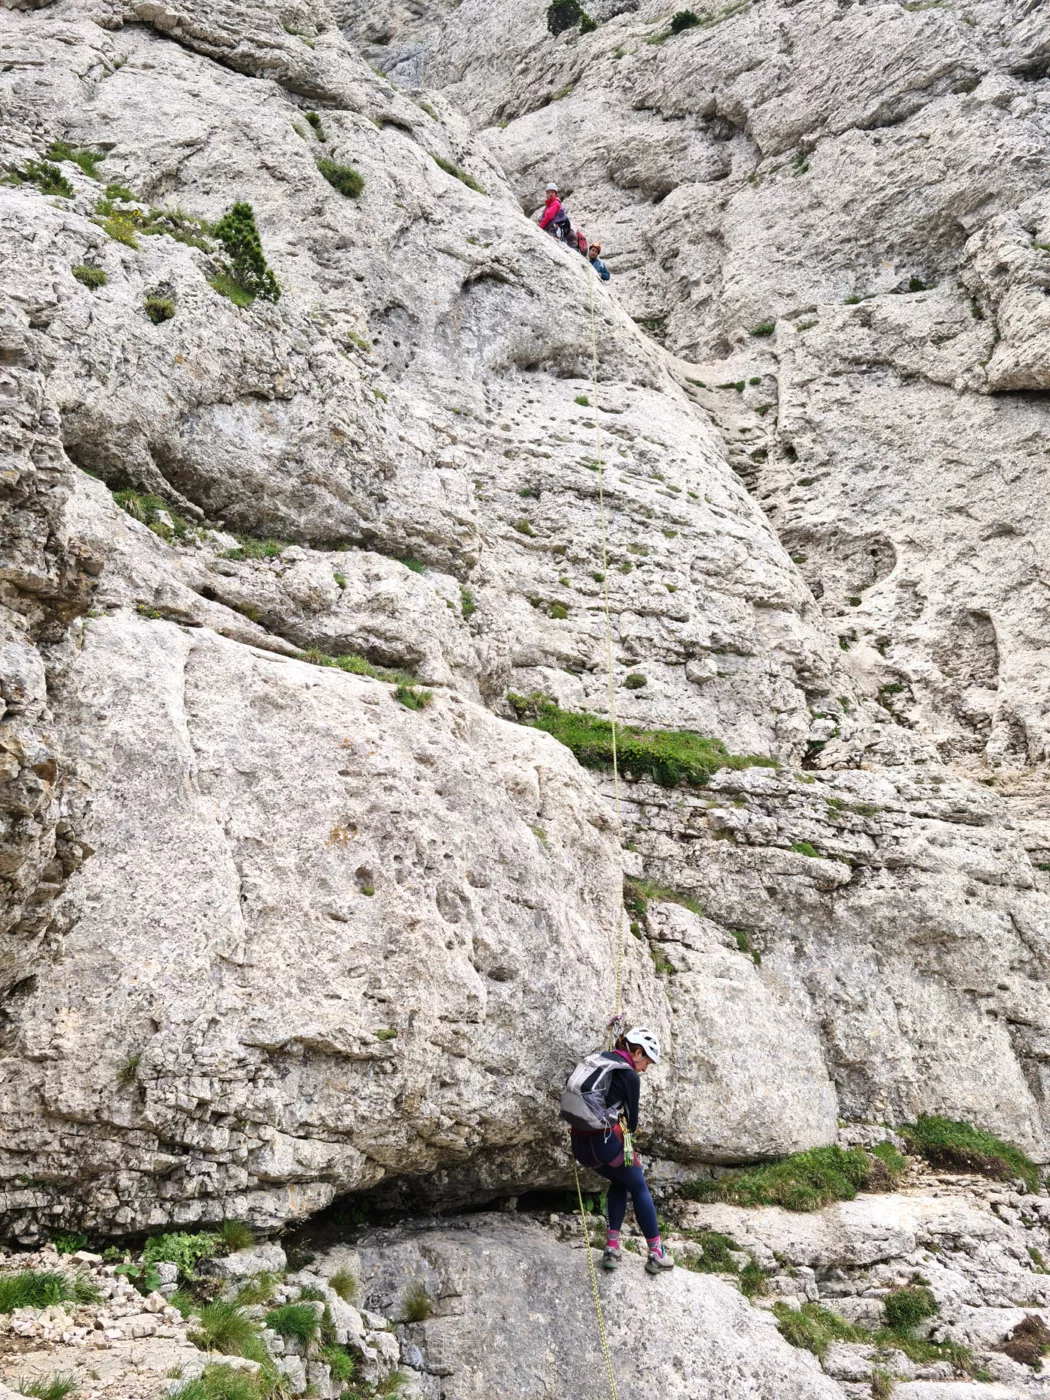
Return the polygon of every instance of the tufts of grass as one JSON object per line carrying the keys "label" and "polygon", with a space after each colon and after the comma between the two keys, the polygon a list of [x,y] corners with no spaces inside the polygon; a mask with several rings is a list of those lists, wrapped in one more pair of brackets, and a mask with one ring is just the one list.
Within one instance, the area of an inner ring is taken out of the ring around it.
{"label": "tufts of grass", "polygon": [[[772,336],[775,330],[775,323],[770,321],[760,323],[749,330],[749,334],[753,337],[763,338]],[[751,381],[755,383],[761,381]]]}
{"label": "tufts of grass", "polygon": [[807,1302],[796,1312],[785,1303],[779,1302],[772,1305],[779,1331],[791,1345],[808,1350],[822,1360],[833,1340],[849,1342],[864,1340],[867,1333],[814,1302]]}
{"label": "tufts of grass", "polygon": [[309,111],[304,114],[306,120],[314,131],[319,142],[327,142],[327,135],[324,129],[322,121],[319,115],[316,111]]}
{"label": "tufts of grass", "polygon": [[245,1355],[256,1350],[258,1342],[258,1327],[254,1320],[247,1315],[236,1301],[220,1300],[204,1305],[199,1314],[197,1327],[188,1333],[189,1340],[201,1350],[229,1355]]}
{"label": "tufts of grass", "polygon": [[399,560],[410,571],[418,574],[422,574],[426,572],[426,565],[421,561],[412,557],[406,557]]}
{"label": "tufts of grass", "polygon": [[653,882],[643,878],[625,879],[623,885],[623,898],[624,906],[633,917],[640,920],[645,918],[650,901],[655,902],[676,903],[702,917],[702,908],[694,898],[674,890],[662,887]]}
{"label": "tufts of grass", "polygon": [[469,188],[481,194],[487,193],[483,186],[473,176],[450,161],[431,151],[430,153],[435,162],[443,171],[459,180]]}
{"label": "tufts of grass", "polygon": [[112,183],[106,186],[105,195],[107,199],[111,201],[130,202],[136,202],[136,195],[128,188],[116,183]]}
{"label": "tufts of grass", "polygon": [[[149,493],[140,493],[128,489],[114,492],[114,500],[124,510],[135,519],[144,524],[154,533],[166,541],[186,539],[195,533],[195,529],[163,500]],[[162,511],[171,522],[170,527],[161,516]],[[135,1070],[139,1063],[136,1058]]]}
{"label": "tufts of grass", "polygon": [[463,586],[460,590],[461,603],[460,608],[461,614],[464,619],[468,619],[473,616],[477,609],[476,601],[472,593]]}
{"label": "tufts of grass", "polygon": [[89,1303],[99,1301],[99,1292],[90,1281],[79,1276],[71,1277],[56,1271],[25,1270],[14,1274],[0,1276],[0,1314],[12,1313],[16,1308],[41,1308],[67,1303]]}
{"label": "tufts of grass", "polygon": [[240,542],[237,548],[227,551],[225,557],[232,560],[259,559],[267,559],[279,557],[290,546],[290,542],[272,538],[259,538],[242,535],[236,535]]}
{"label": "tufts of grass", "polygon": [[77,165],[80,170],[91,179],[101,179],[97,168],[106,158],[105,153],[75,148],[65,141],[56,140],[52,142],[45,153],[46,159],[57,162],[69,161]]}
{"label": "tufts of grass", "polygon": [[56,164],[46,161],[40,162],[30,159],[20,170],[13,172],[13,179],[18,183],[34,184],[44,195],[72,198],[75,190]]}
{"label": "tufts of grass", "polygon": [[807,841],[799,841],[792,844],[791,851],[812,858],[822,858],[820,853],[813,844]]}
{"label": "tufts of grass", "polygon": [[[726,767],[738,770],[754,765],[776,767],[775,759],[730,754],[721,740],[705,737],[688,730],[645,730],[618,723],[615,733],[618,762],[621,770],[633,778],[649,776],[662,786],[671,787],[679,783],[704,786],[714,772]],[[612,722],[590,713],[564,710],[539,692],[526,697],[509,692],[507,698],[520,720],[550,734],[571,749],[584,767],[611,768],[613,751],[613,727]]]}
{"label": "tufts of grass", "polygon": [[577,405],[586,407],[590,406],[589,396],[585,394],[580,394],[574,397],[574,401]]}
{"label": "tufts of grass", "polygon": [[265,1377],[251,1374],[221,1363],[213,1363],[207,1366],[199,1378],[177,1388],[172,1394],[173,1400],[266,1400],[267,1395],[277,1396],[280,1392],[267,1386]]}
{"label": "tufts of grass", "polygon": [[253,1248],[256,1242],[255,1236],[252,1230],[245,1222],[233,1220],[223,1220],[217,1232],[219,1249],[226,1253],[230,1253]]}
{"label": "tufts of grass", "polygon": [[623,682],[626,689],[633,690],[640,689],[647,685],[647,679],[642,673],[629,673]]}
{"label": "tufts of grass", "polygon": [[253,1276],[244,1282],[238,1290],[235,1299],[238,1305],[244,1307],[271,1304],[280,1280],[277,1275],[265,1271]]}
{"label": "tufts of grass", "polygon": [[358,1280],[348,1268],[340,1268],[328,1280],[329,1287],[346,1302],[353,1303],[358,1296],[359,1288]]}
{"label": "tufts of grass", "polygon": [[844,1149],[831,1145],[795,1154],[780,1161],[729,1174],[715,1179],[700,1180],[684,1185],[681,1193],[690,1200],[721,1201],[747,1207],[775,1205],[794,1211],[812,1211],[834,1201],[854,1199],[858,1191],[884,1180],[884,1166],[875,1167],[871,1155],[861,1148]]}
{"label": "tufts of grass", "polygon": [[402,1313],[403,1320],[409,1323],[416,1323],[424,1321],[433,1315],[433,1304],[425,1287],[421,1282],[409,1288],[405,1296]]}
{"label": "tufts of grass", "polygon": [[336,1343],[330,1343],[320,1351],[320,1360],[329,1366],[332,1379],[345,1386],[348,1382],[352,1380],[356,1372],[356,1359],[342,1346]]}
{"label": "tufts of grass", "polygon": [[741,952],[752,959],[757,967],[761,964],[760,954],[754,949],[747,931],[733,928],[730,932]]}
{"label": "tufts of grass", "polygon": [[219,1235],[203,1231],[194,1233],[182,1232],[171,1232],[151,1237],[147,1242],[142,1253],[142,1263],[146,1266],[160,1262],[168,1262],[176,1265],[182,1275],[191,1276],[198,1262],[215,1254],[220,1244]]}
{"label": "tufts of grass", "polygon": [[395,698],[406,708],[413,711],[419,711],[428,707],[433,699],[433,692],[411,684],[402,683],[397,684],[395,691]]}
{"label": "tufts of grass", "polygon": [[912,1284],[894,1290],[885,1297],[884,1310],[887,1325],[894,1333],[911,1333],[923,1321],[939,1313],[939,1306],[930,1288],[920,1285]]}
{"label": "tufts of grass", "polygon": [[333,572],[333,578],[340,590],[345,590],[347,586],[347,577],[343,574],[339,572]]}
{"label": "tufts of grass", "polygon": [[[200,1312],[201,1304],[187,1290],[176,1289],[167,1300],[170,1305],[176,1308],[182,1317],[186,1319]],[[238,1302],[246,1301],[238,1294]]]}
{"label": "tufts of grass", "polygon": [[35,1400],[62,1400],[78,1391],[79,1386],[73,1377],[57,1374],[43,1378],[33,1380],[20,1379],[16,1382],[18,1394],[27,1397],[35,1397]]}
{"label": "tufts of grass", "polygon": [[150,293],[145,299],[144,305],[147,315],[153,324],[158,325],[173,318],[176,310],[175,302],[172,298]]}
{"label": "tufts of grass", "polygon": [[103,269],[91,265],[81,264],[72,267],[72,274],[77,280],[90,289],[94,290],[106,284],[108,280],[107,275]]}
{"label": "tufts of grass", "polygon": [[225,273],[220,273],[209,280],[209,285],[216,291],[239,307],[244,308],[251,306],[255,298],[232,277]]}
{"label": "tufts of grass", "polygon": [[365,184],[364,177],[353,167],[340,164],[323,157],[316,162],[318,171],[333,188],[346,197],[357,199],[362,194]]}
{"label": "tufts of grass", "polygon": [[314,647],[299,653],[298,659],[319,666],[338,668],[350,674],[369,675],[376,679],[397,685],[401,684],[411,687],[417,684],[416,678],[407,673],[374,665],[358,654],[350,653],[337,656],[331,656]]}
{"label": "tufts of grass", "polygon": [[525,517],[514,522],[513,527],[518,533],[530,538],[535,537],[536,533],[530,521]]}
{"label": "tufts of grass", "polygon": [[117,1073],[116,1080],[119,1087],[127,1089],[133,1086],[137,1081],[139,1068],[141,1060],[141,1053],[135,1053],[127,1056]]}
{"label": "tufts of grass", "polygon": [[938,1167],[974,1172],[1001,1180],[1022,1178],[1031,1191],[1038,1190],[1040,1183],[1039,1168],[1018,1147],[968,1124],[933,1115],[921,1115],[915,1124],[903,1126],[898,1130],[912,1152]]}
{"label": "tufts of grass", "polygon": [[310,1343],[317,1335],[320,1323],[316,1311],[311,1307],[301,1303],[289,1303],[270,1311],[265,1317],[265,1326],[286,1339],[292,1339],[305,1345]]}

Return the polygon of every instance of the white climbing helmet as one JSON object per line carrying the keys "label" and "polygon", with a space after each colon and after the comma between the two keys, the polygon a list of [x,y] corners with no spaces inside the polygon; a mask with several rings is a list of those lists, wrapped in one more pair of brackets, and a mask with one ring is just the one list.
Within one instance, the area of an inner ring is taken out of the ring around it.
{"label": "white climbing helmet", "polygon": [[558,186],[552,182],[547,184],[546,188],[546,192],[558,192]]}
{"label": "white climbing helmet", "polygon": [[648,1058],[655,1064],[659,1063],[660,1057],[660,1049],[658,1039],[652,1031],[645,1027],[635,1027],[625,1034],[625,1044],[641,1049]]}

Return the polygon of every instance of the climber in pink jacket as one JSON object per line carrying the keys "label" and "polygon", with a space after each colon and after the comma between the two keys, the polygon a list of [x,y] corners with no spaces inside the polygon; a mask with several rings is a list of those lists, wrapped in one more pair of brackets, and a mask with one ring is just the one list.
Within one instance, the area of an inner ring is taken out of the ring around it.
{"label": "climber in pink jacket", "polygon": [[569,226],[569,220],[563,209],[559,196],[557,186],[551,182],[546,189],[545,206],[539,222],[539,227],[557,237],[565,237],[564,229]]}

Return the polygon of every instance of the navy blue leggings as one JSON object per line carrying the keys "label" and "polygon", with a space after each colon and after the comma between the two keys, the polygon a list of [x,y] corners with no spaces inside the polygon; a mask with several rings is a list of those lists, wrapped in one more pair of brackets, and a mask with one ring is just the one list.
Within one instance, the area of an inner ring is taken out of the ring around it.
{"label": "navy blue leggings", "polygon": [[647,1240],[658,1238],[659,1230],[656,1211],[641,1167],[637,1165],[629,1166],[623,1164],[623,1143],[612,1133],[606,1139],[600,1132],[590,1136],[573,1134],[572,1139],[574,1155],[577,1161],[610,1182],[607,1199],[608,1225],[611,1230],[619,1231],[625,1217],[628,1193],[632,1199],[637,1222]]}

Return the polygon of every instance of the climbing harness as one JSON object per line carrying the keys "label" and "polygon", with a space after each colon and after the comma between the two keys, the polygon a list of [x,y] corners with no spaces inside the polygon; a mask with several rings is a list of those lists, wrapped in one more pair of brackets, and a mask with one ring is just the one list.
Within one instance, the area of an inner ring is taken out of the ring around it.
{"label": "climbing harness", "polygon": [[[594,286],[596,273],[588,267],[590,278],[590,310],[592,397],[594,411],[602,564],[602,586],[612,750],[612,760],[617,838],[621,836],[621,823],[611,622],[609,598],[607,533],[604,494],[604,466],[602,462],[598,391],[598,366]],[[618,1400],[618,1395],[590,1240],[578,1167],[573,1154],[573,1166],[578,1204],[600,1340],[611,1400]],[[609,1022],[610,1047],[614,1044],[624,1019],[622,1013],[622,977],[624,946],[624,913],[622,905],[619,912],[615,965],[615,994],[613,1015]],[[635,1161],[630,1134],[624,1127],[624,1162],[629,1165]]]}

